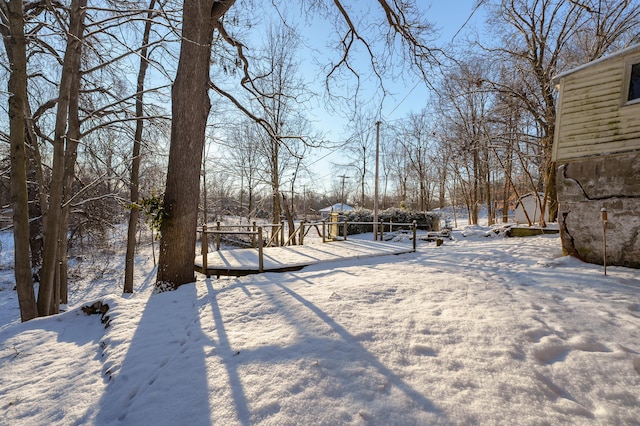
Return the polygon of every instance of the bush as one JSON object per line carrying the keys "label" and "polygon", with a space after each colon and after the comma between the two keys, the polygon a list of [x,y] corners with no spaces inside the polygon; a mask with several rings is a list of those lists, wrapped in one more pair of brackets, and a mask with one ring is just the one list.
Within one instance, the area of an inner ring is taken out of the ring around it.
{"label": "bush", "polygon": [[[432,212],[415,212],[397,208],[391,208],[378,213],[378,221],[386,223],[395,223],[412,224],[414,219],[419,229],[430,231],[438,230],[440,218],[439,214]],[[373,222],[373,211],[361,208],[350,211],[340,214],[340,221],[355,222]],[[348,235],[360,234],[361,233],[373,232],[373,225],[353,224],[349,224],[347,228]],[[393,229],[398,229],[402,228],[407,229],[411,228],[411,225],[398,226]]]}

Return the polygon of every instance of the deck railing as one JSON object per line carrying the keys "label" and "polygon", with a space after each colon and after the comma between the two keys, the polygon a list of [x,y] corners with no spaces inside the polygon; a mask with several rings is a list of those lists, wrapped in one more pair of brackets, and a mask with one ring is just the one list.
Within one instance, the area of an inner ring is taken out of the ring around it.
{"label": "deck railing", "polygon": [[202,257],[203,269],[208,278],[207,268],[208,246],[208,234],[213,234],[216,238],[216,251],[220,250],[221,235],[247,235],[251,236],[253,249],[257,246],[258,250],[259,266],[259,272],[263,272],[264,268],[263,253],[264,244],[263,239],[263,227],[256,227],[255,221],[252,230],[227,230],[222,228],[246,228],[246,226],[234,225],[221,226],[218,221],[216,228],[217,229],[209,230],[206,224],[202,225],[202,231],[201,253]]}
{"label": "deck railing", "polygon": [[271,228],[271,237],[266,240],[263,226],[257,226],[255,222],[250,226],[246,225],[222,225],[218,221],[215,228],[210,229],[205,223],[198,232],[202,232],[201,249],[203,269],[208,278],[207,267],[207,256],[209,252],[209,247],[208,235],[214,235],[216,251],[220,251],[222,236],[227,235],[246,235],[251,237],[251,247],[258,249],[259,272],[263,272],[264,266],[263,250],[265,246],[280,242],[280,246],[293,245],[293,240],[297,234],[300,246],[304,244],[304,239],[310,230],[314,228],[323,242],[332,241],[340,238],[338,226],[342,226],[342,240],[347,241],[348,225],[378,225],[380,230],[380,239],[384,240],[384,230],[386,225],[391,233],[394,227],[411,227],[413,235],[413,251],[416,251],[417,233],[417,226],[416,221],[409,223],[377,222],[353,222],[348,221],[340,222],[322,221],[309,223],[302,221],[298,227],[290,234],[288,240],[284,241],[284,223],[265,225]]}

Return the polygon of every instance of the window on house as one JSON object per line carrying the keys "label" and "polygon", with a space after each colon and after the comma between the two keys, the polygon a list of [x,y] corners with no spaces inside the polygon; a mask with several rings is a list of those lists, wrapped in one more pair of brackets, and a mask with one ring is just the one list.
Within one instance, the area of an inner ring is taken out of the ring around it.
{"label": "window on house", "polygon": [[640,63],[632,65],[631,69],[629,85],[628,97],[627,101],[632,101],[640,98]]}

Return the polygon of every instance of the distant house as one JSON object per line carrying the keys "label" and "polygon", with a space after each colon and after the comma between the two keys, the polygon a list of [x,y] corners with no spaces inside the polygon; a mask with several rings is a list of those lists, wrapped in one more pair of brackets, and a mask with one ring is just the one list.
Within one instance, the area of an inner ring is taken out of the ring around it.
{"label": "distant house", "polygon": [[603,227],[600,209],[605,208],[608,213],[606,232],[607,240],[607,264],[640,267],[640,43],[559,75],[554,79],[559,91],[557,117],[552,160],[556,162],[559,210],[558,219],[564,252],[592,263],[603,263]]}
{"label": "distant house", "polygon": [[333,212],[341,213],[354,210],[355,209],[351,206],[346,204],[340,203],[336,203],[336,204],[324,208],[319,210],[321,217],[323,220],[329,218],[330,214]]}

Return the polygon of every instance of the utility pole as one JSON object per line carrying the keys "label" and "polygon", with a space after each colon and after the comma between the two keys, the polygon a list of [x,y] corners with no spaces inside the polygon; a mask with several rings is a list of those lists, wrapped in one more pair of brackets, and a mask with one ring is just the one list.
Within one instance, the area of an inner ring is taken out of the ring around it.
{"label": "utility pole", "polygon": [[380,130],[380,126],[381,122],[377,120],[376,125],[376,142],[375,165],[375,171],[374,194],[374,232],[374,240],[377,241],[378,239],[378,194],[379,172],[379,146]]}
{"label": "utility pole", "polygon": [[341,210],[344,210],[344,194],[345,180],[351,177],[348,176],[343,175],[339,176],[338,177],[342,179],[341,188]]}

